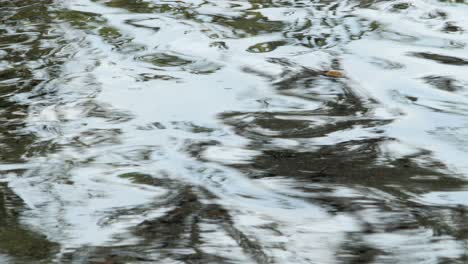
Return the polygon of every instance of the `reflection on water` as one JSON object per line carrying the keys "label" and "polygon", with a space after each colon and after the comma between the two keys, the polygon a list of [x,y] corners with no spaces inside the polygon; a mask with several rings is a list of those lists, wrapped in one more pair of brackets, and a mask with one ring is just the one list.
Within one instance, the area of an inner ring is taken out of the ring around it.
{"label": "reflection on water", "polygon": [[269,1],[234,1],[74,0],[64,1],[0,0],[0,143],[1,147],[0,222],[0,263],[458,263],[468,262],[467,187],[467,83],[468,4],[464,1],[417,0],[413,1]]}

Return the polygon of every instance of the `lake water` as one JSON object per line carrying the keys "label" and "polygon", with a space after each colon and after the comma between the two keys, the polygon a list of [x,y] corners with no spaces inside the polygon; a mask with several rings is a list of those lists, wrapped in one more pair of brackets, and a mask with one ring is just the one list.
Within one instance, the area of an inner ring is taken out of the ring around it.
{"label": "lake water", "polygon": [[464,0],[413,0],[409,1],[347,0],[194,0],[172,1],[138,0],[0,0],[0,263],[80,263],[103,264],[130,263],[259,263],[319,263],[416,263],[468,263],[468,3]]}

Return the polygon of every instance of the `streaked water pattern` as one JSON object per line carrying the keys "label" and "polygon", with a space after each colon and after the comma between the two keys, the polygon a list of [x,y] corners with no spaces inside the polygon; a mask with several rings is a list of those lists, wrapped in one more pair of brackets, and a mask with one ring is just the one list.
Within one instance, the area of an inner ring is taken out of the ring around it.
{"label": "streaked water pattern", "polygon": [[139,0],[0,0],[0,218],[0,263],[316,263],[468,263],[468,138],[468,3],[463,0],[410,0],[406,1],[352,0],[195,0],[173,1]]}

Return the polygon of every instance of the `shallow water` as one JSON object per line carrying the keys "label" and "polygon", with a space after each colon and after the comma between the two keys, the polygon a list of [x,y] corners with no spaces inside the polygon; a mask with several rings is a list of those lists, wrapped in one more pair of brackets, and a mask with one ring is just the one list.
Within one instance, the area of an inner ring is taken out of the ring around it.
{"label": "shallow water", "polygon": [[361,1],[188,0],[180,1],[130,0],[0,0],[0,198],[0,263],[416,263],[468,263],[468,162],[468,33],[468,3],[463,0]]}

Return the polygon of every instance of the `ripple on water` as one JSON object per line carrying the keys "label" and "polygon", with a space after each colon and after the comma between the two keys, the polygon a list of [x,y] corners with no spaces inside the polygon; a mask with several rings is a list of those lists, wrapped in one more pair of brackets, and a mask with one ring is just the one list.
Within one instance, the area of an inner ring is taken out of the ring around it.
{"label": "ripple on water", "polygon": [[9,238],[0,243],[0,257],[12,262],[171,263],[388,263],[463,263],[466,259],[466,163],[467,85],[466,29],[468,8],[463,1],[320,1],[166,1],[138,0],[0,1],[0,113],[1,179],[7,183],[0,185],[0,233]]}

